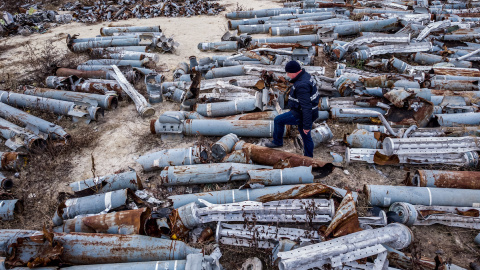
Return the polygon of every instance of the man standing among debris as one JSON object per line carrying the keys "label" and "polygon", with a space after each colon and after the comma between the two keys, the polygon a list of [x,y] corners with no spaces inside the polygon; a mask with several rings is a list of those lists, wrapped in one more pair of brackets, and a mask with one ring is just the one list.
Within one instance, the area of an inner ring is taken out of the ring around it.
{"label": "man standing among debris", "polygon": [[285,65],[285,70],[293,86],[291,87],[288,99],[288,105],[290,111],[277,116],[274,120],[274,124],[273,141],[266,143],[266,147],[274,148],[283,146],[283,136],[285,129],[285,125],[297,125],[303,141],[304,149],[304,156],[313,157],[313,151],[314,145],[311,136],[312,122],[318,118],[318,105],[320,97],[317,91],[316,83],[312,76],[303,69],[297,61],[290,61]]}

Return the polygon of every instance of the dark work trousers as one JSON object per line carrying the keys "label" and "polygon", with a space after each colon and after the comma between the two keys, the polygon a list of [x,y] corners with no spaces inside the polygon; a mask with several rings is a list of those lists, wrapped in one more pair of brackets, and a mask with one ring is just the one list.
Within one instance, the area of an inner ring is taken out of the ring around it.
{"label": "dark work trousers", "polygon": [[285,125],[297,125],[303,141],[304,147],[304,155],[309,157],[313,157],[313,153],[314,145],[311,135],[311,130],[306,135],[303,131],[302,121],[296,117],[290,112],[286,112],[275,117],[274,122],[273,143],[282,147],[283,143],[283,137],[285,130]]}

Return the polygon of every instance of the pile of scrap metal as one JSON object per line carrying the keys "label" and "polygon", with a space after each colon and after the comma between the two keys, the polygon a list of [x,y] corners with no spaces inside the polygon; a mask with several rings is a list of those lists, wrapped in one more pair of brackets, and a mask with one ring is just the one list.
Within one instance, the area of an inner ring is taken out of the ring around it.
{"label": "pile of scrap metal", "polygon": [[[3,171],[16,172],[21,170],[27,163],[27,157],[25,154],[17,152],[0,152],[1,159],[0,163],[0,221],[6,221],[13,220],[17,214],[21,214],[24,208],[23,205],[23,201],[15,198],[11,192],[11,191],[14,186],[14,182],[11,177],[4,175]],[[4,132],[2,130],[2,135]]]}
{"label": "pile of scrap metal", "polygon": [[[386,212],[380,211],[369,216],[359,217],[355,205],[357,193],[313,182],[315,178],[327,176],[334,168],[332,164],[315,159],[239,141],[236,135],[228,134],[210,147],[198,145],[183,149],[170,149],[152,153],[142,156],[137,160],[147,172],[161,169],[160,176],[163,186],[169,186],[204,184],[227,184],[238,183],[241,188],[198,193],[169,196],[167,202],[172,204],[174,209],[168,217],[170,235],[176,239],[188,239],[199,242],[215,241],[220,244],[253,247],[263,249],[273,249],[274,261],[281,269],[307,269],[325,266],[340,267],[346,265],[359,269],[366,266],[377,267],[388,265],[386,244],[390,248],[403,249],[412,242],[412,233],[407,227],[400,224],[387,224]],[[377,255],[376,259],[366,264],[357,264],[356,260]],[[215,163],[208,163],[212,158]]]}
{"label": "pile of scrap metal", "polygon": [[35,32],[42,33],[46,32],[49,28],[54,27],[58,24],[63,24],[71,22],[72,18],[71,14],[59,14],[53,10],[41,10],[37,4],[27,4],[21,6],[15,15],[3,10],[3,15],[0,19],[0,35],[5,36],[19,34],[27,36]]}
{"label": "pile of scrap metal", "polygon": [[[173,52],[180,45],[172,39],[165,36],[159,26],[140,26],[138,27],[104,27],[100,29],[101,36],[92,38],[80,38],[68,35],[67,40],[67,47],[74,52],[83,52],[88,51],[93,59],[78,66],[76,70],[63,68],[58,69],[55,76],[47,77],[47,86],[58,89],[103,94],[113,91],[117,93],[120,98],[124,98],[128,95],[135,103],[140,116],[147,117],[153,115],[154,111],[150,104],[162,102],[161,86],[164,76],[158,73],[157,63],[160,57],[154,52]],[[148,96],[148,101],[132,86],[143,76],[144,78]]]}
{"label": "pile of scrap metal", "polygon": [[222,253],[217,249],[208,256],[198,249],[189,246],[183,242],[170,240],[168,222],[169,209],[161,208],[157,211],[151,210],[161,205],[162,201],[156,199],[143,189],[142,182],[134,170],[120,173],[92,178],[69,184],[73,193],[71,198],[60,203],[53,218],[54,227],[50,230],[44,228],[43,232],[24,230],[0,230],[0,256],[5,257],[0,264],[0,269],[20,267],[50,267],[47,269],[132,269],[140,267],[144,269],[183,269],[216,270],[222,269],[218,261]]}
{"label": "pile of scrap metal", "polygon": [[92,5],[85,5],[81,2],[67,3],[60,9],[67,11],[72,11],[74,21],[85,22],[96,22],[107,21],[124,20],[132,18],[152,18],[161,16],[170,17],[176,17],[183,16],[188,17],[198,15],[216,15],[225,9],[217,1],[198,0],[175,2],[165,0],[143,1],[129,0],[131,1],[116,0],[118,1],[102,1],[96,2]]}

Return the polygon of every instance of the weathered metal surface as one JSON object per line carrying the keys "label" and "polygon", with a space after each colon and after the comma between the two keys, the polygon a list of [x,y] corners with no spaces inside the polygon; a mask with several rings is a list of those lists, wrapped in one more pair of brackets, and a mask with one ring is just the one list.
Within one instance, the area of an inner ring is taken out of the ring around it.
{"label": "weathered metal surface", "polygon": [[265,225],[255,225],[244,228],[244,224],[229,224],[218,222],[216,232],[216,242],[231,245],[254,247],[262,248],[266,247],[270,247],[276,242],[284,239],[288,239],[292,241],[303,242],[320,242],[321,238],[317,232],[300,229]]}
{"label": "weathered metal surface", "polygon": [[150,217],[151,212],[150,208],[139,208],[141,209],[123,211],[100,215],[94,215],[65,220],[61,226],[52,228],[54,232],[61,232],[68,233],[72,232],[95,233],[118,234],[123,234],[127,235],[132,234],[136,234],[145,235],[145,227],[147,219]]}
{"label": "weathered metal surface", "polygon": [[100,34],[103,36],[111,36],[115,33],[122,33],[143,32],[162,32],[160,26],[131,26],[129,27],[102,27],[100,30]]}
{"label": "weathered metal surface", "polygon": [[333,164],[324,162],[320,160],[296,154],[269,148],[248,143],[239,143],[243,141],[241,141],[236,144],[235,149],[242,149],[246,154],[254,163],[271,166],[275,168],[283,168],[303,166],[317,168],[322,168],[322,175],[328,175],[334,168]]}
{"label": "weathered metal surface", "polygon": [[480,172],[472,171],[450,171],[428,170],[417,170],[413,176],[408,180],[410,180],[409,184],[416,186],[423,187],[456,188],[465,189],[480,189],[480,181],[477,180],[480,179]]}
{"label": "weathered metal surface", "polygon": [[465,228],[476,229],[480,229],[480,225],[479,224],[480,220],[479,216],[480,208],[460,207],[430,206],[416,205],[398,202],[392,204],[389,209],[389,211],[394,211],[399,216],[402,223],[411,226],[421,225],[423,226],[436,224],[440,224],[448,226]]}
{"label": "weathered metal surface", "polygon": [[25,129],[14,124],[0,117],[0,133],[3,138],[6,139],[5,145],[11,149],[15,151],[32,150],[43,150],[46,145],[46,140],[35,134],[30,132]]}
{"label": "weathered metal surface", "polygon": [[175,149],[168,149],[148,154],[141,156],[136,161],[141,164],[145,172],[152,171],[157,169],[161,169],[165,167],[170,166],[190,165],[204,163],[208,159],[208,154],[205,148],[201,146],[192,146],[194,147]]}
{"label": "weathered metal surface", "polygon": [[275,223],[279,222],[284,223],[329,223],[335,212],[333,200],[321,199],[291,199],[268,202],[264,203],[252,201],[224,204],[212,204],[206,201],[199,199],[200,202],[206,205],[206,207],[200,208],[194,203],[189,204],[176,209],[181,222],[187,228],[191,229],[200,224],[212,222],[236,222]]}
{"label": "weathered metal surface", "polygon": [[92,178],[76,182],[70,184],[71,189],[76,195],[83,196],[91,195],[97,193],[104,193],[117,190],[124,189],[128,188],[132,190],[139,190],[143,189],[142,183],[136,172],[132,170],[126,172],[103,176]]}
{"label": "weathered metal surface", "polygon": [[16,199],[14,200],[0,200],[0,220],[3,221],[7,221],[12,220],[14,219],[14,215],[17,214],[21,213],[23,211],[23,207],[22,202]]}
{"label": "weathered metal surface", "polygon": [[115,191],[78,198],[69,199],[59,205],[53,217],[53,222],[56,226],[60,226],[63,222],[65,220],[73,218],[79,215],[92,214],[97,214],[104,211],[108,212],[126,209],[129,200],[142,205],[142,201],[129,189],[124,189]]}
{"label": "weathered metal surface", "polygon": [[405,202],[416,205],[423,205],[432,206],[430,205],[447,206],[470,207],[480,204],[480,190],[464,189],[437,188],[425,187],[386,186],[381,185],[365,185],[364,188],[368,203],[373,206],[378,206],[387,207],[396,202]]}
{"label": "weathered metal surface", "polygon": [[61,115],[72,116],[73,121],[83,120],[87,123],[93,120],[98,120],[99,115],[104,111],[96,106],[86,105],[88,106],[78,105],[72,102],[53,99],[33,96],[4,91],[0,91],[0,98],[1,102],[24,108],[30,108],[53,112]]}
{"label": "weathered metal surface", "polygon": [[328,238],[334,238],[342,236],[361,231],[358,216],[355,205],[355,202],[351,193],[352,192],[347,192],[342,201],[338,207],[333,217],[331,222],[325,231],[324,236]]}
{"label": "weathered metal surface", "polygon": [[427,153],[433,154],[434,153],[460,153],[480,150],[476,137],[428,137],[406,138],[392,138],[386,137],[383,142],[383,149],[385,154],[390,156],[395,154],[400,155],[421,155]]}
{"label": "weathered metal surface", "polygon": [[435,116],[439,124],[444,127],[457,127],[467,125],[473,125],[477,126],[480,125],[480,113],[457,113],[455,114],[436,114]]}
{"label": "weathered metal surface", "polygon": [[128,270],[132,269],[141,270],[160,270],[158,269],[167,270],[186,270],[186,260],[173,260],[171,261],[162,261],[140,262],[128,263],[106,264],[82,265],[77,266],[73,266],[62,268],[60,269],[71,270],[88,270],[92,269],[101,270],[108,270],[112,269],[121,270]]}
{"label": "weathered metal surface", "polygon": [[[175,195],[167,197],[173,204],[173,208],[178,208],[187,204],[198,201],[198,199],[202,199],[211,203],[220,204],[248,201],[255,201],[266,202],[290,199],[300,199],[309,198],[315,195],[324,195],[329,196],[333,194],[343,197],[346,193],[345,190],[317,183],[311,184],[276,186],[267,187],[260,189],[226,190],[192,194]],[[356,198],[357,194],[353,193],[354,198]]]}
{"label": "weathered metal surface", "polygon": [[11,252],[8,253],[9,257],[5,264],[9,266],[28,266],[33,267],[48,263],[53,260],[60,260],[65,263],[72,264],[99,264],[133,262],[164,260],[172,260],[185,259],[188,254],[200,253],[201,250],[190,247],[182,242],[156,238],[140,235],[122,235],[106,234],[84,233],[51,233],[45,232],[44,235],[39,235],[28,237],[17,238]]}
{"label": "weathered metal surface", "polygon": [[213,158],[218,162],[223,159],[226,155],[232,152],[234,146],[239,140],[239,139],[235,134],[231,133],[232,134],[228,134],[223,137],[218,141],[212,145],[211,149],[212,155]]}
{"label": "weathered metal surface", "polygon": [[[331,240],[285,252],[279,252],[278,256],[280,260],[278,265],[280,270],[289,269],[309,269],[315,267],[321,267],[329,263],[333,267],[341,267],[343,263],[355,261],[355,260],[368,257],[374,255],[378,255],[376,266],[382,269],[386,259],[386,250],[381,244],[386,244],[394,248],[402,249],[408,246],[413,240],[413,234],[408,227],[398,223],[394,223],[378,229],[367,230],[354,233]],[[379,259],[383,255],[384,259]]]}
{"label": "weathered metal surface", "polygon": [[379,137],[376,133],[361,129],[356,129],[350,134],[346,135],[344,142],[350,147],[355,148],[365,148],[376,149],[381,148],[382,143],[379,141]]}
{"label": "weathered metal surface", "polygon": [[115,73],[114,77],[123,89],[135,103],[137,110],[142,117],[147,117],[151,116],[155,114],[155,111],[142,95],[138,93],[135,89],[127,80],[123,74],[118,68],[117,66],[113,65],[112,66],[112,67]]}
{"label": "weathered metal surface", "polygon": [[175,185],[201,184],[214,183],[225,183],[231,181],[247,180],[249,177],[247,172],[251,170],[262,169],[267,169],[271,168],[270,166],[254,165],[238,163],[212,163],[210,164],[184,165],[182,166],[168,166],[164,168],[160,174],[161,183],[166,186]]}
{"label": "weathered metal surface", "polygon": [[270,186],[281,185],[302,184],[306,184],[313,183],[314,177],[312,173],[312,167],[307,167],[299,166],[299,167],[279,169],[271,169],[249,170],[248,173],[249,177],[249,181],[245,185],[245,187],[256,188],[256,186]]}
{"label": "weathered metal surface", "polygon": [[74,102],[79,105],[84,104],[88,104],[92,106],[98,106],[106,110],[115,109],[118,105],[118,98],[113,94],[105,95],[91,94],[57,90],[42,88],[27,88],[23,90],[23,94],[37,96],[47,98]]}

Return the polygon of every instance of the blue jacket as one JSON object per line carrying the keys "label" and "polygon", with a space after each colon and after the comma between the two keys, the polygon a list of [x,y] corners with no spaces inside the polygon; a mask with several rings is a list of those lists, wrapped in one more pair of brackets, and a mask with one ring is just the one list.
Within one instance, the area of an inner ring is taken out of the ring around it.
{"label": "blue jacket", "polygon": [[294,116],[298,118],[301,122],[303,126],[302,128],[308,130],[312,129],[312,124],[318,117],[318,105],[320,97],[317,91],[316,83],[313,77],[309,74],[303,69],[299,75],[290,81],[294,84],[293,85],[290,90],[287,104]]}

